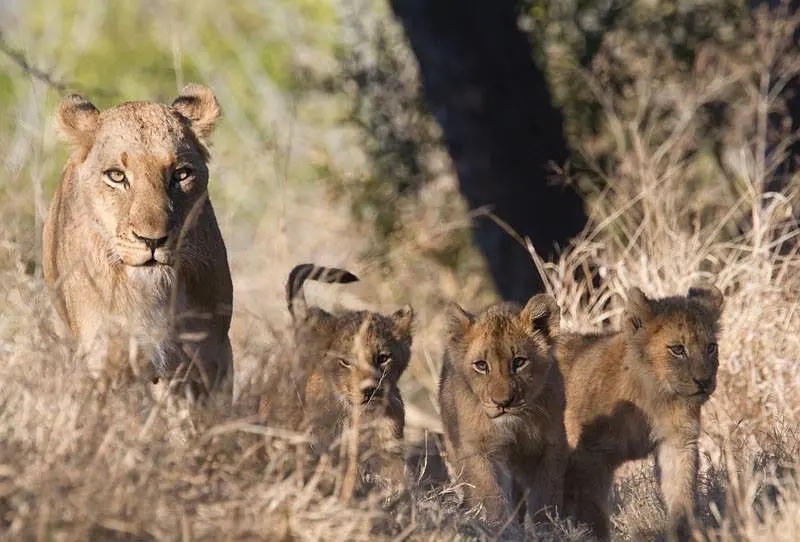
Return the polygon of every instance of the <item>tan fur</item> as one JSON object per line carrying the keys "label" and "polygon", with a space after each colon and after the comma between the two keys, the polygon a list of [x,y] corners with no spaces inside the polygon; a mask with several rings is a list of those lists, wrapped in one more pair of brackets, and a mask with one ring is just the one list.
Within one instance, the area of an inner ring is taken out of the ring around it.
{"label": "tan fur", "polygon": [[560,372],[551,355],[551,349],[559,324],[559,308],[550,296],[536,295],[522,309],[510,303],[497,304],[475,315],[469,314],[456,305],[450,307],[448,343],[440,380],[440,410],[444,427],[447,461],[453,477],[467,484],[467,496],[471,506],[483,505],[488,523],[495,526],[504,524],[515,510],[520,510],[518,517],[523,520],[526,508],[535,521],[544,519],[546,508],[561,506],[563,477],[567,454],[567,446],[563,423],[564,391]]}
{"label": "tan fur", "polygon": [[[397,383],[409,364],[412,340],[413,308],[406,306],[389,316],[369,311],[346,311],[334,314],[315,306],[306,307],[302,292],[303,279],[293,282],[298,267],[292,271],[287,288],[288,305],[294,317],[296,358],[287,373],[296,369],[291,400],[261,399],[260,415],[268,420],[310,431],[320,450],[325,451],[342,436],[344,429],[353,425],[357,415],[362,449],[377,454],[373,461],[367,460],[362,463],[363,473],[380,477],[392,482],[402,482],[404,470],[401,444],[404,431],[404,405]],[[351,282],[358,279],[346,271],[315,266],[316,274],[304,277],[327,282]],[[291,307],[302,308],[298,316]]]}
{"label": "tan fur", "polygon": [[698,463],[697,439],[699,435],[701,406],[714,390],[718,363],[716,349],[718,325],[723,299],[721,292],[712,286],[690,288],[688,295],[651,301],[637,288],[629,290],[624,329],[609,335],[562,335],[557,342],[556,355],[566,382],[567,396],[565,423],[572,452],[566,476],[565,513],[589,525],[599,539],[608,539],[610,534],[608,500],[616,468],[627,461],[646,457],[653,451],[657,452],[663,496],[675,532],[685,532],[694,501]]}
{"label": "tan fur", "polygon": [[57,115],[62,135],[73,147],[46,219],[43,236],[44,275],[59,314],[78,341],[78,356],[85,360],[93,377],[106,377],[120,369],[108,365],[119,350],[127,350],[130,338],[136,339],[148,367],[142,371],[154,380],[174,377],[179,370],[196,391],[210,390],[231,379],[231,348],[228,336],[232,305],[232,285],[225,246],[207,192],[208,178],[206,142],[221,111],[212,91],[201,85],[188,85],[170,106],[152,102],[127,102],[100,112],[82,96],[70,95],[62,99]]}

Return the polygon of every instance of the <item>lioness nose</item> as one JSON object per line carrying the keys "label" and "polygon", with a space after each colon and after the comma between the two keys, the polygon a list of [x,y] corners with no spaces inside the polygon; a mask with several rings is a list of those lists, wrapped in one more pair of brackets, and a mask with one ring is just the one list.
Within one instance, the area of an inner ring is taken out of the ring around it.
{"label": "lioness nose", "polygon": [[153,238],[145,237],[138,235],[136,232],[132,232],[136,239],[146,244],[146,245],[151,251],[155,251],[158,248],[166,244],[168,237],[166,236],[158,238]]}

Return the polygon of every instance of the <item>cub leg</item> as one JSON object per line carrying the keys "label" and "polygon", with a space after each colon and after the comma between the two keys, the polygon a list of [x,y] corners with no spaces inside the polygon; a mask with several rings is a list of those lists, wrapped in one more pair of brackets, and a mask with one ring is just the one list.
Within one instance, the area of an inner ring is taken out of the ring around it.
{"label": "cub leg", "polygon": [[528,511],[532,521],[537,523],[549,521],[547,517],[547,512],[561,511],[564,497],[564,480],[567,462],[566,451],[549,446],[537,463],[527,462],[524,478],[527,495],[526,499]]}
{"label": "cub leg", "polygon": [[494,527],[501,527],[506,523],[511,514],[508,508],[503,488],[497,478],[491,461],[485,456],[478,454],[470,454],[465,449],[466,455],[456,462],[453,474],[455,479],[466,484],[466,495],[471,506],[483,505],[487,523]]}
{"label": "cub leg", "polygon": [[675,438],[664,441],[658,448],[658,461],[660,484],[670,523],[670,537],[682,540],[688,539],[690,534],[689,519],[694,512],[695,500],[697,485],[698,459],[698,450],[696,438]]}
{"label": "cub leg", "polygon": [[405,457],[403,438],[405,414],[404,406],[398,390],[393,388],[389,393],[388,402],[386,406],[373,413],[373,420],[368,422],[368,445],[370,454],[375,454],[374,458],[365,464],[366,473],[369,478],[377,478],[383,485],[392,486],[404,484],[406,480]]}
{"label": "cub leg", "polygon": [[610,523],[609,498],[613,480],[613,470],[605,467],[601,458],[596,458],[591,454],[575,451],[571,456],[568,463],[565,476],[564,501],[564,515],[590,527],[591,534],[601,541],[610,541]]}
{"label": "cub leg", "polygon": [[511,492],[510,507],[513,513],[514,511],[518,524],[524,527],[525,519],[527,508],[526,502],[527,496],[526,490],[529,491],[526,484],[522,483],[518,480],[514,479],[511,485]]}

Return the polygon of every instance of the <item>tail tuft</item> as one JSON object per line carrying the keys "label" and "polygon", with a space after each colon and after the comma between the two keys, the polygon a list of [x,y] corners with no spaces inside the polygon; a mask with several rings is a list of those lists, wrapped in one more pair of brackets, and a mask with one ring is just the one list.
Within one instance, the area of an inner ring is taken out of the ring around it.
{"label": "tail tuft", "polygon": [[310,263],[296,265],[289,274],[286,285],[286,291],[287,307],[294,320],[304,320],[307,306],[303,292],[303,286],[306,280],[314,280],[320,282],[345,284],[359,281],[358,277],[349,271],[338,268],[320,266]]}

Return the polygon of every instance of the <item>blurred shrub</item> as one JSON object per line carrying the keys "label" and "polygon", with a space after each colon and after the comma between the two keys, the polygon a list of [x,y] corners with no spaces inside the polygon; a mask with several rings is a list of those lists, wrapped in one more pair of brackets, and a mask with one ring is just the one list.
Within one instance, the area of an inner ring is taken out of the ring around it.
{"label": "blurred shrub", "polygon": [[[695,232],[731,214],[717,232],[721,240],[735,238],[750,227],[752,203],[762,197],[794,138],[785,122],[773,122],[777,118],[786,118],[785,96],[779,91],[797,76],[797,48],[792,37],[797,18],[785,10],[752,18],[744,2],[729,0],[663,1],[626,0],[545,2],[526,0],[522,24],[531,32],[538,58],[546,64],[555,96],[565,113],[565,125],[574,154],[566,174],[584,193],[596,224],[601,221],[604,233],[624,246],[646,228],[645,220],[667,220],[675,231]],[[746,180],[757,166],[765,171],[755,187]],[[742,157],[741,144],[750,151]]]}
{"label": "blurred shrub", "polygon": [[[562,0],[555,2],[536,0],[524,0],[520,25],[528,31],[534,44],[534,56],[549,74],[555,97],[565,114],[565,131],[574,149],[580,149],[585,136],[595,136],[603,131],[602,107],[584,82],[583,71],[592,69],[597,55],[608,49],[607,41],[611,35],[619,35],[619,41],[632,41],[648,44],[673,58],[676,64],[684,68],[693,64],[695,54],[703,45],[732,43],[740,37],[736,30],[746,15],[744,3],[738,0],[696,0],[692,1],[668,0],[657,2],[642,0]],[[622,80],[627,75],[623,72],[618,75]]]}

